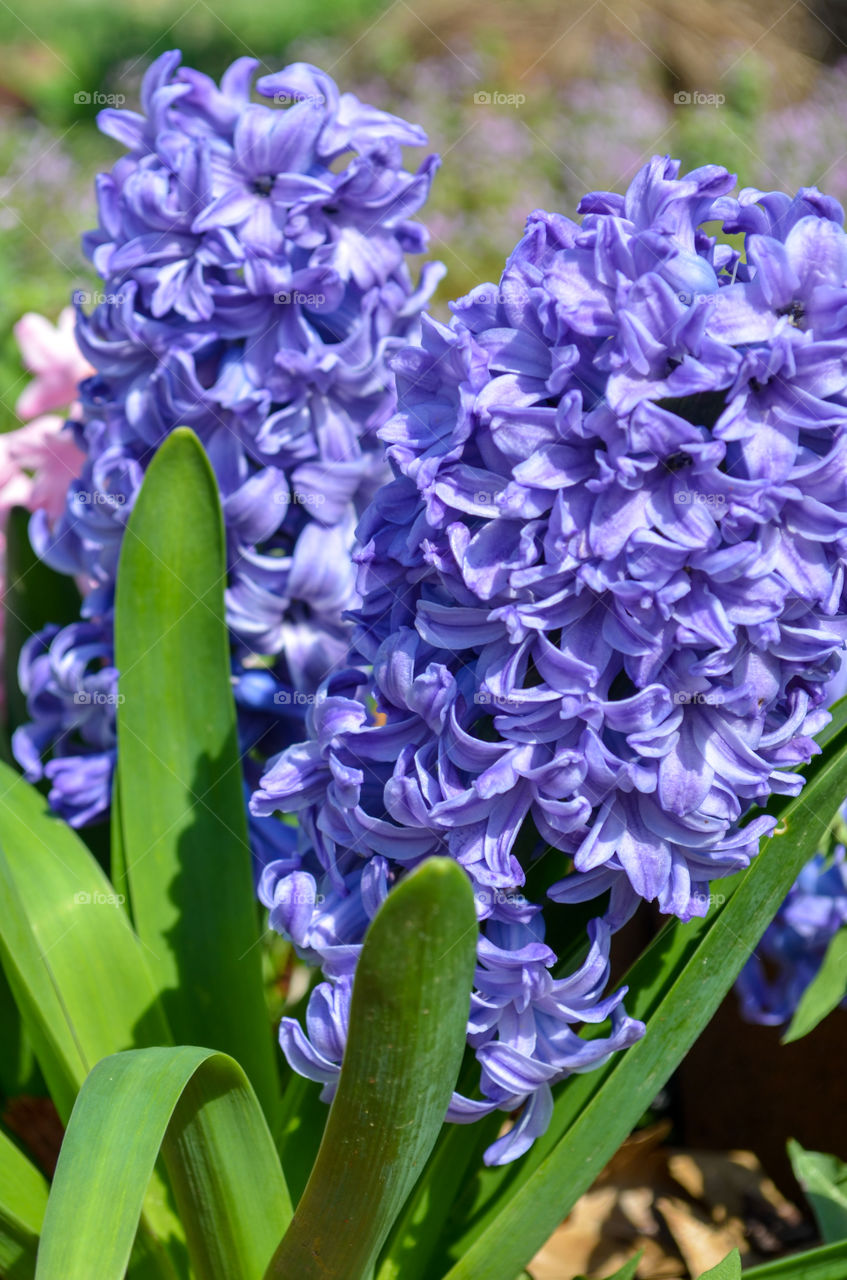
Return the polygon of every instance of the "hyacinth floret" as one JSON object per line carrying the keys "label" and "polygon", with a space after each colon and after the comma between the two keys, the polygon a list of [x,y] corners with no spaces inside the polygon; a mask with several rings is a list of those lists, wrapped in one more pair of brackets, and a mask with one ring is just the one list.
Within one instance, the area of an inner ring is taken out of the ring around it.
{"label": "hyacinth floret", "polygon": [[[616,996],[604,999],[611,936],[644,899],[684,920],[706,912],[712,881],[747,866],[775,821],[761,810],[771,795],[796,795],[827,714],[825,685],[837,668],[845,634],[844,568],[847,543],[847,242],[840,205],[810,188],[795,195],[735,189],[732,175],[712,164],[680,177],[678,163],[658,156],[640,171],[625,194],[594,192],[580,203],[581,220],[535,212],[497,285],[482,285],[455,304],[450,325],[426,318],[421,341],[394,357],[400,410],[382,430],[393,472],[361,519],[354,669],[330,677],[308,719],[309,737],[273,759],[252,802],[255,814],[290,811],[300,818],[299,848],[265,870],[261,893],[273,920],[326,975],[311,1000],[306,1031],[285,1020],[281,1042],[294,1066],[332,1087],[344,1042],[346,1011],[356,954],[379,893],[424,857],[447,853],[466,869],[477,893],[480,956],[467,1036],[481,1068],[479,1098],[453,1101],[453,1119],[527,1103],[515,1125],[487,1154],[494,1163],[519,1155],[548,1123],[551,1085],[632,1042],[641,1033]],[[595,913],[583,966],[573,971],[575,904]],[[581,1040],[574,1027],[612,1014],[609,1039]]]}
{"label": "hyacinth floret", "polygon": [[[127,151],[97,183],[99,226],[83,239],[103,288],[76,297],[78,346],[95,371],[80,387],[82,413],[72,429],[86,460],[58,521],[39,514],[31,525],[34,544],[45,561],[85,583],[84,618],[104,633],[101,662],[111,669],[111,613],[120,543],[146,468],[167,433],[182,425],[198,433],[217,476],[225,519],[228,562],[226,601],[247,750],[269,742],[273,749],[302,734],[303,706],[293,695],[309,693],[343,657],[349,644],[341,612],[357,600],[351,552],[356,520],[384,475],[385,463],[377,433],[395,407],[395,390],[387,358],[418,332],[420,312],[442,271],[440,264],[427,264],[416,287],[405,258],[426,248],[426,231],[414,216],[426,199],[438,159],[431,155],[414,171],[406,169],[402,148],[426,143],[423,130],[340,91],[325,72],[301,62],[256,80],[257,60],[240,57],[217,84],[169,52],[156,59],[143,80],[141,112],[108,109],[98,116],[99,127]],[[40,777],[47,752],[52,805],[77,826],[108,808],[114,752],[114,705],[97,705],[98,723],[81,722],[66,675],[86,663],[68,656],[77,632],[43,633],[25,652],[20,669],[32,720],[16,734],[15,751],[31,778]]]}

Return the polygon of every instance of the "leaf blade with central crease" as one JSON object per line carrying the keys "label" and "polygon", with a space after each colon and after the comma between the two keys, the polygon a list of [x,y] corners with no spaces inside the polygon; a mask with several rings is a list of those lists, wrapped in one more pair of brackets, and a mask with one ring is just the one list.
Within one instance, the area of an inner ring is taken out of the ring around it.
{"label": "leaf blade with central crease", "polygon": [[260,1280],[276,1243],[290,1216],[291,1206],[271,1135],[247,1076],[233,1059],[214,1051],[190,1046],[129,1051],[101,1061],[88,1077],[76,1102],[60,1156],[44,1220],[36,1280],[122,1280],[129,1259],[147,1185],[161,1148],[186,1232],[193,1271],[199,1280]]}
{"label": "leaf blade with central crease", "polygon": [[435,857],[426,861],[391,891],[370,925],[357,966],[342,1072],[315,1165],[291,1225],[267,1273],[267,1280],[362,1280],[370,1275],[378,1252],[409,1191],[417,1180],[441,1127],[463,1056],[478,929],[470,881],[454,861]]}
{"label": "leaf blade with central crease", "polygon": [[156,954],[155,973],[174,1038],[181,1043],[207,1043],[233,1056],[244,1066],[269,1116],[279,1104],[276,1053],[263,996],[258,908],[253,889],[223,599],[226,570],[224,533],[216,480],[198,439],[181,428],[166,438],[151,462],[127,526],[117,577],[115,639],[121,701],[118,706],[118,778],[122,872],[128,883],[134,924],[142,941]]}
{"label": "leaf blade with central crease", "polygon": [[0,879],[3,889],[0,917],[0,959],[60,1116],[66,1121],[86,1073],[103,1056],[141,1044],[169,1044],[170,1035],[144,953],[106,876],[73,829],[51,814],[43,797],[10,768],[0,762]]}

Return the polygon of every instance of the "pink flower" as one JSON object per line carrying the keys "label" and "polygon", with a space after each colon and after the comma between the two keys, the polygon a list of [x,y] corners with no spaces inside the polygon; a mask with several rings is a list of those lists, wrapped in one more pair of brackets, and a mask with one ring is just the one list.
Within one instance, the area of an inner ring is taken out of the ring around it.
{"label": "pink flower", "polygon": [[66,493],[70,481],[80,473],[83,458],[70,433],[62,431],[65,419],[57,415],[49,414],[40,417],[13,431],[0,435],[0,531],[4,530],[11,509],[18,504],[32,511],[44,508],[53,519],[59,516],[64,506]]}
{"label": "pink flower", "polygon": [[[61,515],[70,481],[80,474],[85,456],[77,447],[69,430],[63,428],[68,417],[78,418],[77,388],[79,381],[94,371],[75,346],[73,309],[65,308],[56,326],[38,314],[26,313],[14,328],[24,364],[36,377],[19,397],[15,410],[22,420],[32,419],[16,430],[0,435],[0,594],[5,594],[5,532],[9,514],[14,506],[22,506],[31,511],[44,508],[53,519]],[[0,657],[3,644],[3,615],[0,609]],[[66,410],[65,417],[51,411]],[[3,692],[0,686],[0,707]]]}
{"label": "pink flower", "polygon": [[71,408],[70,416],[77,417],[76,403],[77,384],[94,371],[79,351],[74,335],[75,317],[73,308],[67,307],[62,312],[56,325],[37,313],[27,312],[13,327],[25,367],[36,377],[21,394],[16,405],[16,413],[24,421],[51,411]]}

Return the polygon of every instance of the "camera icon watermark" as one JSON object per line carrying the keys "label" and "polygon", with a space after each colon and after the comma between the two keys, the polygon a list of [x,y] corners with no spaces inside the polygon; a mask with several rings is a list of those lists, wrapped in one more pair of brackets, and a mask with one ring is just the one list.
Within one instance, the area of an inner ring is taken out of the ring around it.
{"label": "camera icon watermark", "polygon": [[726,505],[726,498],[724,494],[712,492],[705,492],[694,490],[681,489],[674,494],[673,499],[674,504],[683,506],[692,505],[720,507]]}
{"label": "camera icon watermark", "polygon": [[708,908],[714,906],[722,906],[726,901],[726,896],[722,894],[712,893],[707,894],[698,892],[691,895],[691,902],[702,908]]}
{"label": "camera icon watermark", "polygon": [[520,891],[513,889],[498,889],[487,887],[479,887],[474,890],[474,898],[478,908],[484,911],[489,910],[497,906],[516,906],[525,903],[525,898]]}
{"label": "camera icon watermark", "polygon": [[285,106],[292,106],[301,103],[305,103],[315,107],[323,107],[326,103],[326,99],[324,95],[318,93],[312,94],[302,94],[280,91],[273,94],[273,100],[275,104]]}
{"label": "camera icon watermark", "polygon": [[273,500],[275,504],[282,506],[293,506],[322,507],[326,502],[326,495],[320,493],[283,490],[276,493]]}
{"label": "camera icon watermark", "polygon": [[699,91],[680,90],[673,94],[673,105],[682,106],[688,105],[722,107],[726,101],[725,95],[720,93],[706,93]]}
{"label": "camera icon watermark", "polygon": [[116,692],[112,693],[96,690],[89,691],[83,690],[76,690],[73,696],[74,705],[85,706],[114,706],[123,705],[125,701],[125,695]]}
{"label": "camera icon watermark", "polygon": [[720,302],[720,291],[712,293],[704,293],[694,294],[683,292],[678,293],[678,299],[683,303],[690,306],[697,305],[708,305]]}
{"label": "camera icon watermark", "polygon": [[313,693],[309,693],[297,691],[280,690],[274,694],[273,700],[276,705],[311,705],[315,703],[317,696]]}
{"label": "camera icon watermark", "polygon": [[510,106],[518,109],[526,103],[526,95],[519,93],[507,93],[500,91],[489,91],[481,90],[475,92],[473,96],[474,105],[481,105]]}
{"label": "camera icon watermark", "polygon": [[127,500],[125,494],[105,492],[98,490],[77,490],[73,495],[75,501],[84,506],[102,506],[116,508],[125,505]]}
{"label": "camera icon watermark", "polygon": [[716,690],[701,692],[682,691],[674,693],[671,698],[674,704],[683,706],[690,705],[721,706],[726,702],[726,694]]}
{"label": "camera icon watermark", "polygon": [[326,295],[321,293],[308,293],[295,290],[293,291],[277,291],[273,296],[274,303],[280,305],[296,304],[311,307],[323,306],[326,301]]}
{"label": "camera icon watermark", "polygon": [[121,305],[126,301],[127,295],[120,293],[107,293],[95,290],[91,291],[82,289],[75,289],[72,293],[72,302],[77,305],[95,306],[103,304]]}
{"label": "camera icon watermark", "polygon": [[496,710],[502,710],[519,709],[521,705],[520,699],[510,695],[502,695],[494,694],[486,690],[479,690],[473,695],[473,703],[478,706],[490,707]]}
{"label": "camera icon watermark", "polygon": [[73,100],[76,105],[94,105],[100,107],[111,107],[120,108],[126,103],[126,95],[119,93],[105,93],[98,91],[88,91],[82,90],[74,93]]}
{"label": "camera icon watermark", "polygon": [[474,305],[507,305],[524,301],[529,297],[529,291],[521,286],[516,282],[507,284],[498,289],[493,286],[486,286],[478,287],[474,292],[471,300]]}
{"label": "camera icon watermark", "polygon": [[317,893],[312,897],[308,892],[296,889],[286,901],[291,905],[304,905],[308,906],[314,904],[315,907],[321,907],[326,900],[325,894]]}

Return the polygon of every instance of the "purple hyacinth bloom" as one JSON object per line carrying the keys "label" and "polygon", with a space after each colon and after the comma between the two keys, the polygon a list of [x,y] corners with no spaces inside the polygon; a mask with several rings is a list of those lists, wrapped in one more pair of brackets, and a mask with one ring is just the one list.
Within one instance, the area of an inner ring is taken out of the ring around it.
{"label": "purple hyacinth bloom", "polygon": [[[352,551],[355,524],[385,473],[384,450],[377,433],[396,405],[389,355],[418,334],[421,311],[443,270],[427,263],[415,285],[406,255],[424,251],[428,237],[414,216],[426,200],[438,160],[433,156],[407,171],[401,148],[425,144],[423,130],[339,91],[328,75],[301,62],[259,79],[252,99],[257,60],[241,57],[216,84],[170,52],[155,60],[143,80],[142,112],[101,111],[98,125],[127,151],[98,182],[99,224],[84,244],[104,283],[89,314],[78,301],[78,343],[97,372],[81,386],[82,417],[73,430],[87,460],[57,523],[40,514],[32,523],[33,544],[50,565],[89,583],[83,616],[108,630],[122,536],[149,461],[169,431],[186,424],[200,436],[218,480],[227,535],[226,615],[232,638],[244,748],[274,750],[303,734],[304,699],[345,656],[349,640],[342,612],[357,601]],[[19,758],[36,777],[38,756],[51,752],[55,804],[78,824],[109,807],[109,777],[42,697],[39,678],[26,672],[32,722],[19,737]],[[288,704],[256,705],[251,665],[292,696]],[[58,767],[69,752],[75,768]]]}
{"label": "purple hyacinth bloom", "polygon": [[[118,672],[112,664],[112,617],[96,622],[78,622],[62,628],[51,626],[29,637],[22,648],[19,661],[19,678],[33,721],[16,729],[11,745],[30,782],[46,777],[50,783],[49,800],[52,807],[73,826],[81,826],[102,815],[109,803],[116,748],[115,709],[118,703]],[[54,758],[42,765],[42,755],[51,747]]]}
{"label": "purple hyacinth bloom", "polygon": [[819,971],[829,945],[836,933],[847,926],[847,863],[844,846],[838,845],[830,858],[818,853],[803,869],[776,917],[768,927],[756,951],[740,974],[736,986],[743,1017],[749,1021],[767,1025],[781,1025],[792,1017],[806,989]]}
{"label": "purple hyacinth bloom", "polygon": [[[549,1086],[581,1066],[571,1024],[613,1014],[611,1037],[590,1044],[600,1055],[631,1041],[639,1027],[601,997],[610,936],[644,898],[684,920],[706,912],[711,882],[748,865],[773,820],[750,812],[774,794],[797,795],[816,731],[827,721],[825,685],[837,666],[847,623],[843,586],[847,538],[847,372],[839,298],[847,283],[846,239],[834,203],[816,193],[730,195],[735,179],[716,165],[680,177],[677,163],[656,157],[621,195],[594,192],[581,203],[581,224],[556,214],[534,213],[498,284],[480,286],[456,304],[450,326],[425,319],[421,342],[395,357],[400,411],[382,430],[395,477],[378,491],[359,528],[360,595],[354,653],[363,668],[331,677],[308,719],[310,737],[272,761],[253,800],[253,812],[298,811],[301,861],[268,868],[264,900],[278,905],[272,920],[323,968],[330,985],[350,979],[335,959],[358,941],[368,913],[338,905],[361,897],[362,867],[383,858],[389,880],[433,853],[453,855],[472,878],[480,908],[479,970],[468,1037],[480,1063],[483,1102],[509,1110],[529,1099],[512,1149],[488,1153],[507,1160],[544,1126]],[[575,1005],[549,976],[558,957],[545,941],[567,904],[595,902],[604,927],[594,924],[584,1002]],[[285,906],[303,873],[333,898],[330,928],[298,898],[296,921]],[[715,219],[747,236],[751,254],[716,241],[703,227]],[[329,1062],[327,1016],[317,1009],[308,1027],[313,1048]],[[298,1070],[308,1066],[306,1041],[289,1026],[282,1041]],[[332,1001],[332,1044],[342,1040],[343,990]]]}
{"label": "purple hyacinth bloom", "polygon": [[[819,852],[807,863],[767,930],[760,944],[737,980],[736,989],[743,1018],[754,1023],[777,1025],[791,1020],[807,987],[818,972],[832,938],[847,922],[847,869],[843,845],[836,843],[829,853]],[[847,663],[842,659],[841,666],[826,687],[827,705],[832,706],[847,694]],[[844,807],[825,846],[843,837]]]}

